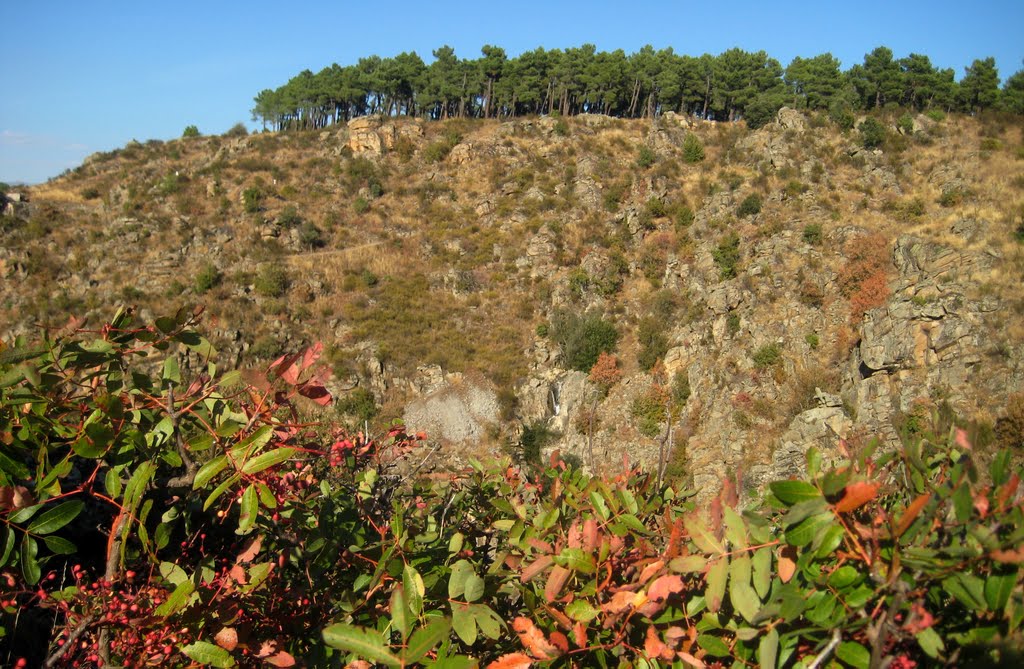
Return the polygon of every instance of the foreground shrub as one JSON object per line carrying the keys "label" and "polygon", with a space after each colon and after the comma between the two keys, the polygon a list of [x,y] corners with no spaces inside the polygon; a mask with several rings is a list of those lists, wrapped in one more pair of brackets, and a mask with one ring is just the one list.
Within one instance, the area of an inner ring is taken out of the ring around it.
{"label": "foreground shrub", "polygon": [[195,331],[196,313],[183,311],[147,326],[120,312],[108,326],[33,345],[19,340],[0,352],[0,566],[3,572],[0,652],[16,666],[371,666],[597,667],[602,666],[820,666],[1011,665],[1024,649],[1020,477],[1004,450],[981,472],[965,431],[920,432],[901,449],[883,452],[870,445],[825,467],[823,453],[809,449],[805,477],[771,483],[762,499],[740,506],[736,483],[725,480],[706,514],[689,501],[691,496],[635,468],[596,478],[556,457],[530,471],[506,461],[473,462],[461,473],[417,478],[418,442],[397,428],[378,439],[310,424],[302,403],[331,404],[315,373],[318,346],[272,362],[257,388],[217,369],[210,344]]}

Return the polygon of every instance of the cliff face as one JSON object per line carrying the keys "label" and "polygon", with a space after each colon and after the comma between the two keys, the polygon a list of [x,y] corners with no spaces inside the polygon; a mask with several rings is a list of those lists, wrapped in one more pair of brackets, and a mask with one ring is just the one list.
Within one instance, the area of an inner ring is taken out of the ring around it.
{"label": "cliff face", "polygon": [[[784,108],[776,121],[755,132],[667,115],[653,122],[627,122],[598,116],[436,124],[360,118],[341,131],[203,138],[141,144],[93,157],[70,174],[7,198],[0,233],[0,320],[3,339],[80,314],[100,320],[120,301],[139,305],[144,315],[157,315],[187,302],[203,303],[224,363],[255,366],[309,340],[326,342],[337,395],[371,397],[383,412],[439,438],[438,464],[518,445],[524,433],[541,454],[555,448],[595,468],[614,468],[624,457],[657,465],[709,492],[738,471],[747,487],[799,470],[809,444],[831,458],[875,435],[891,442],[946,404],[966,418],[991,425],[1021,381],[1024,248],[1016,240],[1024,194],[1020,128],[1001,119],[917,118],[909,135],[892,128],[883,149],[869,151],[820,119]],[[615,327],[619,379],[599,386],[580,370],[564,328],[589,316]]]}

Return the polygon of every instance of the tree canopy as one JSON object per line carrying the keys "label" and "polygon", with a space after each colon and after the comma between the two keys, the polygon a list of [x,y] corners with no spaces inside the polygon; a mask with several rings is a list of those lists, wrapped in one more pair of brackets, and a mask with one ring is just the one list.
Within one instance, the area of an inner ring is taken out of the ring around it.
{"label": "tree canopy", "polygon": [[316,129],[366,114],[403,115],[434,119],[453,117],[510,118],[524,115],[597,113],[629,118],[652,117],[668,111],[714,120],[745,120],[759,126],[784,104],[806,109],[907,107],[921,111],[931,108],[972,113],[997,107],[1020,112],[1021,71],[1009,78],[1001,92],[994,58],[975,59],[958,84],[952,69],[936,69],[928,56],[915,53],[897,59],[890,48],[880,45],[844,72],[838,59],[830,53],[795,58],[785,68],[766,53],[732,48],[716,56],[676,54],[671,47],[658,50],[648,44],[635,53],[598,51],[592,43],[577,47],[547,50],[541,47],[512,58],[500,46],[484,45],[478,59],[459,58],[447,44],[432,51],[433,61],[428,65],[416,52],[404,52],[392,57],[367,56],[350,65],[333,64],[317,73],[304,69],[279,88],[262,90],[254,99],[253,118],[274,129]]}

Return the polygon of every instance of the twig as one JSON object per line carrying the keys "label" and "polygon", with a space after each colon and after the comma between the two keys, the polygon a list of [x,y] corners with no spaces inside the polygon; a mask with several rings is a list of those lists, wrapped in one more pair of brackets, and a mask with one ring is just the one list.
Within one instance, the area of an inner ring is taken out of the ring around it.
{"label": "twig", "polygon": [[193,484],[198,468],[194,461],[190,457],[178,425],[179,417],[175,410],[174,403],[174,387],[172,383],[168,388],[167,403],[167,412],[172,424],[172,428],[178,452],[185,467],[185,471],[182,475],[170,479],[167,483],[168,488],[189,488]]}
{"label": "twig", "polygon": [[829,642],[822,651],[818,654],[810,665],[808,665],[808,669],[817,669],[825,661],[829,658],[834,649],[838,646],[841,641],[841,633],[839,629],[835,629]]}
{"label": "twig", "polygon": [[94,616],[90,615],[82,619],[69,635],[65,643],[56,650],[47,658],[42,666],[46,669],[53,667],[69,650],[73,649],[75,644],[78,639],[95,620]]}

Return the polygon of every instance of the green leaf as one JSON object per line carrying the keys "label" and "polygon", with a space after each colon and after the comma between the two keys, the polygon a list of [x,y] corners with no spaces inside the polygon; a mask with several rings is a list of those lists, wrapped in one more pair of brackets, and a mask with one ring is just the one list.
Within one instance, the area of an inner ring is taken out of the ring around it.
{"label": "green leaf", "polygon": [[227,456],[221,455],[205,463],[197,472],[193,482],[193,489],[198,489],[203,487],[208,483],[227,466]]}
{"label": "green leaf", "polygon": [[116,499],[121,495],[122,487],[121,481],[119,473],[114,469],[108,469],[104,477],[104,486],[109,496]]}
{"label": "green leaf", "polygon": [[70,555],[77,552],[77,548],[73,542],[58,536],[46,536],[43,540],[49,550],[54,553],[60,555]]}
{"label": "green leaf", "polygon": [[821,496],[821,492],[811,484],[803,481],[778,481],[770,483],[769,487],[771,491],[780,501],[789,506],[799,502],[813,499]]}
{"label": "green leaf", "polygon": [[774,669],[777,664],[777,656],[779,644],[779,635],[776,629],[772,628],[760,641],[757,652],[758,665],[765,669]]}
{"label": "green leaf", "polygon": [[230,449],[229,454],[229,458],[237,467],[239,462],[244,458],[250,457],[264,447],[271,439],[273,435],[273,431],[271,425],[264,425],[256,430],[249,436]]}
{"label": "green leaf", "polygon": [[43,508],[44,504],[37,504],[32,506],[22,508],[10,514],[7,519],[9,523],[18,524],[24,523],[36,514],[39,510]]}
{"label": "green leaf", "polygon": [[15,535],[13,529],[9,526],[4,525],[4,539],[2,552],[0,552],[0,568],[6,565],[10,556],[13,551],[15,540]]}
{"label": "green leaf", "polygon": [[20,546],[20,563],[22,574],[27,584],[34,585],[38,582],[41,576],[41,570],[36,558],[38,551],[38,546],[35,540],[27,534],[24,534]]}
{"label": "green leaf", "polygon": [[708,634],[700,634],[697,639],[698,646],[704,650],[710,655],[718,657],[725,657],[730,655],[729,647],[721,638]]}
{"label": "green leaf", "polygon": [[802,521],[795,527],[790,529],[785,532],[785,541],[789,544],[795,546],[804,546],[810,544],[819,530],[831,524],[834,517],[832,513],[825,513],[812,516]]}
{"label": "green leaf", "polygon": [[228,651],[214,644],[203,641],[197,641],[182,648],[182,652],[196,662],[218,668],[227,668],[234,667],[236,664],[234,659]]}
{"label": "green leaf", "polygon": [[559,555],[554,557],[555,563],[568,569],[576,570],[588,574],[593,574],[596,570],[596,564],[593,555],[580,548],[564,548]]}
{"label": "green leaf", "polygon": [[1017,581],[1015,573],[1001,575],[992,574],[985,580],[984,591],[985,599],[988,605],[989,610],[997,612],[1001,612],[1007,604]]}
{"label": "green leaf", "polygon": [[258,514],[258,499],[254,485],[248,485],[244,491],[240,500],[238,528],[235,533],[241,535],[247,534],[252,531],[254,525]]}
{"label": "green leaf", "polygon": [[392,626],[400,632],[403,645],[408,637],[411,625],[410,615],[404,595],[402,584],[397,584],[393,587],[390,603],[390,609]]}
{"label": "green leaf", "polygon": [[412,565],[406,564],[403,569],[403,585],[407,602],[413,615],[418,617],[421,613],[423,608],[423,599],[425,592],[425,587],[424,582],[421,576]]}
{"label": "green leaf", "polygon": [[175,356],[168,356],[164,362],[161,380],[177,385],[181,383],[181,377],[177,361]]}
{"label": "green leaf", "polygon": [[859,643],[847,641],[839,644],[836,650],[836,656],[845,663],[857,669],[865,669],[870,665],[871,652]]}
{"label": "green leaf", "polygon": [[942,581],[942,586],[959,601],[970,609],[977,610],[984,610],[986,605],[984,593],[984,582],[978,577],[964,572],[960,572]]}
{"label": "green leaf", "polygon": [[477,628],[475,618],[470,609],[470,605],[452,602],[452,627],[458,636],[465,644],[470,645],[474,643],[477,637]]}
{"label": "green leaf", "polygon": [[204,502],[203,509],[205,511],[222,495],[239,481],[242,479],[241,474],[236,473],[226,479],[213,490]]}
{"label": "green leaf", "polygon": [[770,589],[772,576],[771,568],[772,558],[771,548],[767,547],[763,547],[754,552],[751,560],[752,564],[752,583],[755,590],[759,597],[763,600],[768,594]]}
{"label": "green leaf", "polygon": [[724,597],[727,583],[728,573],[728,556],[721,556],[723,557],[710,567],[706,576],[706,584],[705,597],[707,601],[708,609],[713,613],[718,612]]}
{"label": "green leaf", "polygon": [[724,508],[725,536],[730,542],[732,550],[739,550],[746,549],[748,545],[746,526],[741,516],[732,508],[728,507]]}
{"label": "green leaf", "polygon": [[483,604],[474,604],[471,608],[478,628],[486,637],[496,640],[501,636],[503,623],[502,619],[490,608]]}
{"label": "green leaf", "polygon": [[474,575],[475,571],[473,565],[466,560],[462,559],[455,563],[452,567],[448,587],[449,598],[458,598],[464,595],[466,587],[466,583],[470,575]]}
{"label": "green leaf", "polygon": [[594,619],[600,614],[600,610],[596,608],[586,599],[581,598],[573,601],[565,607],[565,614],[575,621],[587,623]]}
{"label": "green leaf", "polygon": [[843,565],[829,575],[827,582],[830,587],[839,590],[847,588],[861,581],[863,577],[859,570],[849,565]]}
{"label": "green leaf", "polygon": [[965,483],[961,483],[954,491],[952,496],[956,518],[959,522],[964,523],[970,520],[973,509],[973,500],[971,494],[970,487]]}
{"label": "green leaf", "polygon": [[246,462],[241,469],[242,473],[248,475],[256,474],[276,465],[290,458],[294,455],[296,449],[292,448],[280,448],[260,455]]}
{"label": "green leaf", "polygon": [[194,583],[186,577],[185,579],[178,582],[174,590],[165,602],[156,608],[154,614],[158,616],[167,617],[172,615],[180,611],[187,606],[195,589]]}
{"label": "green leaf", "polygon": [[78,500],[68,501],[48,510],[33,521],[28,528],[28,532],[39,535],[50,534],[70,523],[84,509],[84,503]]}
{"label": "green leaf", "polygon": [[930,627],[916,634],[916,638],[921,648],[929,657],[938,658],[941,652],[944,648],[944,644],[939,634],[935,631],[934,627]]}
{"label": "green leaf", "polygon": [[707,557],[700,555],[689,555],[689,556],[674,558],[669,563],[669,569],[674,572],[679,573],[690,573],[703,571],[708,561]]}
{"label": "green leaf", "polygon": [[724,547],[715,536],[698,517],[691,515],[683,518],[684,526],[692,540],[700,550],[713,555],[722,555],[725,551]]}
{"label": "green leaf", "polygon": [[464,597],[467,602],[474,602],[478,600],[483,596],[485,589],[485,583],[483,579],[474,573],[467,577],[465,584]]}
{"label": "green leaf", "polygon": [[433,617],[426,624],[415,631],[412,635],[403,656],[404,661],[408,666],[420,661],[439,643],[448,637],[452,622],[446,617]]}
{"label": "green leaf", "polygon": [[604,498],[597,490],[590,492],[589,497],[596,513],[604,520],[608,520],[610,516],[610,513]]}
{"label": "green leaf", "polygon": [[1008,479],[1008,471],[1011,460],[1011,452],[1007,449],[1001,449],[993,459],[990,466],[990,471],[992,478],[993,485],[998,486],[1003,485]]}
{"label": "green leaf", "polygon": [[400,658],[393,653],[388,646],[384,644],[379,634],[359,627],[344,623],[336,623],[323,630],[322,635],[326,644],[332,647],[352,653],[363,659],[391,666],[399,666],[403,663]]}
{"label": "green leaf", "polygon": [[748,623],[752,624],[760,608],[760,601],[756,593],[748,582],[740,580],[732,583],[729,590],[730,600],[734,609],[739,612]]}

